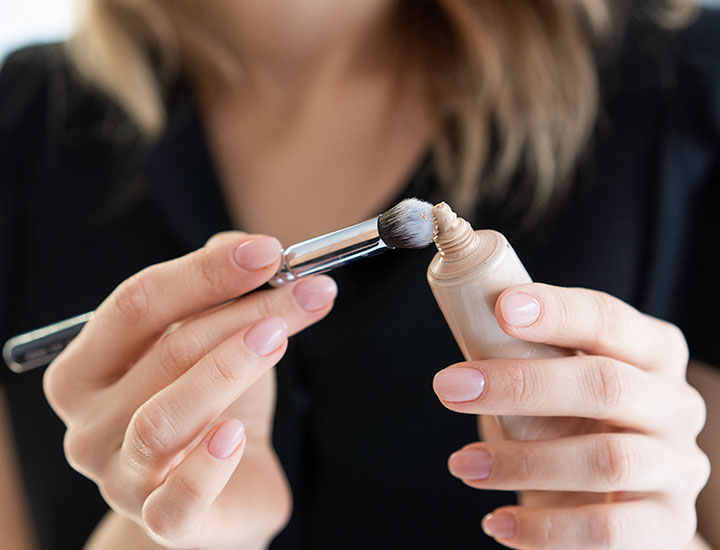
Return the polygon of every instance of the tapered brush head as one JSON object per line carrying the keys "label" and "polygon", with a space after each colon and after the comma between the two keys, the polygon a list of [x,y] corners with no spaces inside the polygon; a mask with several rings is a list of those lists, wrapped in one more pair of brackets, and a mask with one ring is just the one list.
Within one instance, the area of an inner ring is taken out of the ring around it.
{"label": "tapered brush head", "polygon": [[431,204],[415,198],[410,198],[402,201],[392,208],[380,215],[378,219],[378,228],[381,239],[391,248],[423,248],[429,245],[432,241],[434,229]]}

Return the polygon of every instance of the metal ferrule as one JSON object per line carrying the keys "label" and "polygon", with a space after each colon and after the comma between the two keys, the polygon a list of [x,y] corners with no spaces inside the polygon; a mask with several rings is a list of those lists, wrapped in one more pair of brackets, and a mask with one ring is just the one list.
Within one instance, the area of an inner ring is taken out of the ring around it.
{"label": "metal ferrule", "polygon": [[277,287],[289,282],[305,277],[326,272],[356,260],[374,255],[390,248],[379,236],[378,227],[378,219],[374,218],[346,228],[293,245],[284,250],[282,256],[282,265],[278,272],[268,283],[272,286]]}

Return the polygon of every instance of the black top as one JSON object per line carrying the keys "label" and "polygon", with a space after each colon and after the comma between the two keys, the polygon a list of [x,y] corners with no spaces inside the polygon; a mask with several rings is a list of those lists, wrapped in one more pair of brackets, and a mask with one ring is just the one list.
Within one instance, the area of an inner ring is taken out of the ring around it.
{"label": "black top", "polygon": [[[434,250],[391,252],[333,272],[341,291],[330,318],[292,338],[288,353],[277,368],[279,380],[275,443],[293,487],[295,506],[292,523],[275,541],[273,548],[496,548],[480,531],[480,518],[491,509],[514,499],[512,494],[471,490],[447,473],[447,455],[477,438],[474,417],[450,413],[440,405],[430,387],[434,372],[462,358],[425,281],[425,272]],[[181,85],[171,98],[169,132],[149,153],[134,138],[118,108],[73,77],[58,46],[25,49],[8,57],[0,75],[0,339],[93,309],[118,283],[145,266],[183,254],[202,245],[212,233],[231,228],[191,93]],[[605,98],[594,146],[561,213],[526,239],[495,210],[478,211],[475,227],[491,226],[509,234],[533,278],[546,283],[602,289],[649,313],[676,322],[686,331],[693,356],[720,365],[715,329],[720,297],[712,268],[718,251],[720,190],[720,13],[706,11],[690,29],[674,37],[658,32],[637,33],[603,75]],[[62,450],[63,426],[43,399],[40,370],[17,376],[1,368],[0,381],[6,391],[35,526],[43,549],[78,549],[106,509],[94,485],[66,466]],[[434,198],[435,178],[428,163],[422,164],[402,195]]]}

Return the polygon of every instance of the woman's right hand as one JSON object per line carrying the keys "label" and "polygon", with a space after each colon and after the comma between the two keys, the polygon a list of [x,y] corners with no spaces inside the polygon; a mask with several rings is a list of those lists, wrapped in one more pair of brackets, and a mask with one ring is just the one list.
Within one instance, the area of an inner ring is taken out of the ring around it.
{"label": "woman's right hand", "polygon": [[127,279],[107,298],[71,345],[47,368],[43,383],[48,402],[66,424],[65,453],[71,466],[95,482],[111,509],[141,525],[155,542],[173,548],[236,549],[262,547],[288,522],[292,497],[270,442],[275,393],[274,366],[286,351],[287,337],[322,319],[331,309],[338,288],[329,277],[319,276],[276,289],[248,293],[268,281],[278,268],[281,248],[276,239],[232,232],[216,235],[203,248],[178,259],[152,266]]}

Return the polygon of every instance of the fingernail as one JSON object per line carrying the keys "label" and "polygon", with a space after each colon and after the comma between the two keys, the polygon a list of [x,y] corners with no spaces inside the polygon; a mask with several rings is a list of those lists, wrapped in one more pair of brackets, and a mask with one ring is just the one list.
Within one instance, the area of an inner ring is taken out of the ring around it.
{"label": "fingernail", "polygon": [[317,276],[297,283],[292,290],[294,298],[298,305],[306,312],[312,312],[320,310],[324,308],[333,301],[337,294],[337,286],[335,282],[332,278],[325,276]]}
{"label": "fingernail", "polygon": [[259,237],[248,241],[240,245],[234,252],[234,258],[237,264],[243,269],[247,271],[256,271],[267,267],[273,264],[277,261],[281,251],[280,243],[275,238],[269,237]]}
{"label": "fingernail", "polygon": [[244,339],[247,347],[260,356],[265,356],[269,355],[279,347],[287,339],[288,330],[286,321],[282,318],[276,317],[272,317],[263,320],[255,324],[246,334]]}
{"label": "fingernail", "polygon": [[436,374],[433,383],[434,390],[441,399],[452,402],[459,402],[472,401],[480,397],[484,389],[485,383],[485,379],[482,373],[478,370],[472,368],[456,367],[446,369]]}
{"label": "fingernail", "polygon": [[541,306],[538,300],[533,296],[529,294],[517,292],[513,292],[502,297],[501,307],[502,315],[506,322],[513,326],[520,327],[525,327],[531,325],[539,318],[541,311]]}
{"label": "fingernail", "polygon": [[208,443],[208,450],[212,456],[218,459],[225,459],[232,455],[240,446],[245,436],[245,426],[238,420],[232,419],[223,423],[212,436]]}
{"label": "fingernail", "polygon": [[513,513],[499,513],[497,514],[489,514],[482,519],[482,529],[489,535],[495,538],[504,539],[514,539],[517,533],[517,521]]}
{"label": "fingernail", "polygon": [[485,480],[490,476],[492,468],[492,458],[489,452],[483,449],[465,449],[456,452],[451,455],[448,462],[449,471],[456,477],[461,479],[476,480]]}

